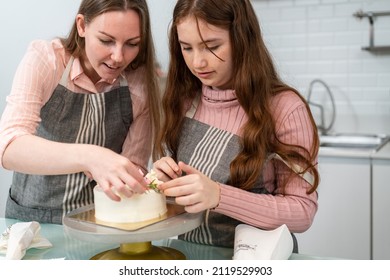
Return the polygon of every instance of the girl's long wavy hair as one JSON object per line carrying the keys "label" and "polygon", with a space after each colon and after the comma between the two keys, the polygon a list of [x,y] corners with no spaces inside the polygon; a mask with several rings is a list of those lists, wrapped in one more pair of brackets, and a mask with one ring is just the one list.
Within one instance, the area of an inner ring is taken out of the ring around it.
{"label": "girl's long wavy hair", "polygon": [[[86,24],[90,23],[94,18],[104,13],[112,11],[121,11],[132,10],[138,13],[140,18],[141,34],[140,51],[136,58],[127,67],[126,71],[131,71],[143,66],[145,69],[145,90],[148,94],[148,99],[150,111],[152,132],[153,132],[153,150],[152,155],[154,159],[157,158],[157,151],[154,145],[156,137],[161,125],[160,102],[160,92],[158,84],[158,79],[155,67],[156,63],[154,43],[152,38],[151,25],[149,11],[147,4],[145,0],[82,0],[77,14],[82,14],[85,18]],[[82,57],[85,51],[85,39],[78,34],[76,22],[74,22],[67,38],[61,38],[62,43],[67,51],[73,56],[78,58]]]}
{"label": "girl's long wavy hair", "polygon": [[[209,24],[229,30],[233,56],[233,88],[240,104],[246,112],[248,120],[242,130],[242,150],[230,164],[230,184],[248,190],[254,186],[263,169],[267,156],[271,153],[278,153],[286,162],[298,164],[314,176],[314,183],[308,192],[313,193],[319,185],[319,175],[316,166],[319,143],[317,129],[309,107],[307,103],[296,90],[282,82],[277,73],[273,64],[272,59],[263,41],[258,20],[249,0],[178,0],[173,13],[173,19],[169,35],[170,61],[165,92],[163,99],[163,108],[165,113],[163,125],[158,141],[160,155],[170,154],[175,160],[185,113],[185,107],[189,100],[193,100],[196,95],[200,93],[202,84],[189,70],[182,55],[178,39],[177,26],[181,20],[190,15]],[[302,147],[283,143],[276,137],[275,124],[270,107],[270,101],[272,97],[286,90],[290,90],[294,92],[303,100],[309,113],[313,129],[313,145],[309,151]],[[291,176],[296,175],[291,171]]]}

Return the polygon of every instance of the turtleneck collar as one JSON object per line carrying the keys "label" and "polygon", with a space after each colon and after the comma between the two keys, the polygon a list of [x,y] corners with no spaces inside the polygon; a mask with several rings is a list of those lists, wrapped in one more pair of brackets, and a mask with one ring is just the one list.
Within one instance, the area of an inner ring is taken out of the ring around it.
{"label": "turtleneck collar", "polygon": [[214,103],[221,103],[228,102],[237,101],[237,97],[236,96],[235,91],[230,89],[224,90],[213,89],[207,86],[203,85],[202,90],[202,92],[203,100],[207,102]]}

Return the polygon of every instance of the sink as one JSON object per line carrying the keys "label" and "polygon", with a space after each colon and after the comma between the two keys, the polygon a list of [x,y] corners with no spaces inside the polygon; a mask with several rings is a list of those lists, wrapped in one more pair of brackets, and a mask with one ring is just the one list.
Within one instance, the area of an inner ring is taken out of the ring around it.
{"label": "sink", "polygon": [[355,149],[360,149],[373,150],[377,151],[388,142],[390,141],[390,136],[386,135],[376,134],[357,134],[339,133],[337,134],[332,134],[320,135],[320,147],[342,148]]}

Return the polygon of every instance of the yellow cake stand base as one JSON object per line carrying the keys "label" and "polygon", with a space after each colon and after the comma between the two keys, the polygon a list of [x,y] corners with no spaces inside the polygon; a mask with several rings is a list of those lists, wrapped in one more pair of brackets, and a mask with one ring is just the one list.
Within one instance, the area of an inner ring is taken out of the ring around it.
{"label": "yellow cake stand base", "polygon": [[125,243],[120,245],[120,247],[102,252],[92,257],[91,260],[186,260],[185,255],[179,251],[175,249],[167,247],[154,246],[149,242],[141,242],[137,243]]}

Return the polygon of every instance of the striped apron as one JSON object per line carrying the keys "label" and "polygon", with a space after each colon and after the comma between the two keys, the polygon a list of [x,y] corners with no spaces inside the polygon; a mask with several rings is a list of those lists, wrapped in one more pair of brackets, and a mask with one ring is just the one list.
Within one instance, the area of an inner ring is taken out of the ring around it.
{"label": "striped apron", "polygon": [[[236,135],[226,131],[208,125],[193,119],[199,100],[195,99],[184,120],[177,156],[177,161],[182,161],[195,168],[213,180],[225,184],[229,181],[230,175],[230,164],[241,150],[240,138]],[[235,227],[243,222],[232,218],[225,215],[208,210],[201,225],[195,229],[179,236],[178,238],[186,241],[208,245],[234,248]],[[260,194],[270,194],[264,187],[262,175],[255,185],[249,192]],[[294,247],[292,252],[298,253],[298,246],[296,238],[292,233]]]}
{"label": "striped apron", "polygon": [[[241,150],[240,139],[237,135],[231,133],[205,124],[193,119],[199,101],[196,99],[190,110],[188,111],[184,120],[177,156],[177,161],[182,161],[192,166],[213,180],[222,183],[228,183],[230,175],[230,164]],[[179,239],[202,244],[226,247],[234,247],[234,241],[235,227],[242,222],[221,214],[208,210],[203,222],[198,228],[179,236]],[[250,192],[257,193],[268,193],[262,183],[262,178],[259,178],[258,183]]]}
{"label": "striped apron", "polygon": [[[69,91],[66,87],[73,59],[73,57],[69,62],[62,76],[60,83],[55,89],[51,97],[41,110],[41,121],[37,129],[36,135],[49,140],[65,143],[76,143],[91,144],[106,147],[118,153],[122,152],[122,147],[133,119],[132,102],[127,82],[123,77],[119,87],[108,92],[96,94],[82,94]],[[62,223],[62,218],[70,211],[93,203],[93,188],[97,183],[87,178],[83,172],[65,175],[46,176],[23,174],[15,171],[6,206],[6,217],[29,221],[33,220],[44,223]]]}

